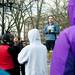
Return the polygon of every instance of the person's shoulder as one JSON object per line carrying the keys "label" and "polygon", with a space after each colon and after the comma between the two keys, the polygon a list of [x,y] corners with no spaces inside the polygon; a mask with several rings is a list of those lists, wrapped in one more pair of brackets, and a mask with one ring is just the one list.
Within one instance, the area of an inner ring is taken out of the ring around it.
{"label": "person's shoulder", "polygon": [[45,23],[45,27],[49,26],[48,25],[48,23]]}
{"label": "person's shoulder", "polygon": [[54,28],[55,27],[59,27],[59,24],[57,23],[53,23]]}
{"label": "person's shoulder", "polygon": [[75,26],[71,26],[67,29],[74,30],[75,30]]}
{"label": "person's shoulder", "polygon": [[71,26],[67,28],[66,28],[61,32],[65,33],[70,32],[75,32],[75,26]]}
{"label": "person's shoulder", "polygon": [[30,45],[26,45],[23,49],[26,49],[30,47]]}
{"label": "person's shoulder", "polygon": [[57,22],[53,22],[53,25],[58,26],[59,24]]}
{"label": "person's shoulder", "polygon": [[72,37],[70,36],[74,35],[75,31],[75,26],[71,26],[67,28],[66,28],[60,32],[59,36],[64,35],[62,36]]}
{"label": "person's shoulder", "polygon": [[28,45],[26,46],[20,50],[23,52],[29,52],[30,50],[30,45]]}

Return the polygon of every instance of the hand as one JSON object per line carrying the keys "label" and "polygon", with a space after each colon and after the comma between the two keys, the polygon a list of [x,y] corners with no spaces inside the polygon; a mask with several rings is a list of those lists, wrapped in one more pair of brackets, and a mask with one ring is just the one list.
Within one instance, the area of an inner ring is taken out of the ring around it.
{"label": "hand", "polygon": [[48,30],[49,33],[51,33],[51,30]]}

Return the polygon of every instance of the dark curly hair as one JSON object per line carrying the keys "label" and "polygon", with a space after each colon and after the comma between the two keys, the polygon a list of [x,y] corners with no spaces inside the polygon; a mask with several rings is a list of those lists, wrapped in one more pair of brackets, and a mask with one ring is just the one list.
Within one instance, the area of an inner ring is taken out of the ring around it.
{"label": "dark curly hair", "polygon": [[3,43],[7,43],[11,42],[11,38],[10,40],[11,37],[13,40],[14,36],[8,31],[6,31],[6,32],[2,37],[2,39]]}

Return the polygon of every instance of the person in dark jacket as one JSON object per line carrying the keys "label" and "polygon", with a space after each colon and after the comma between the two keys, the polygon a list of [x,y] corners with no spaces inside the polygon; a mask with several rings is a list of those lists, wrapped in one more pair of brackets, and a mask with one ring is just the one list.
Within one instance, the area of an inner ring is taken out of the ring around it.
{"label": "person in dark jacket", "polygon": [[25,72],[24,66],[19,64],[17,58],[19,53],[23,47],[23,44],[21,42],[19,37],[14,37],[14,44],[9,50],[9,52],[13,57],[14,62],[15,66],[15,73],[16,75],[20,75],[20,66],[21,68],[22,75],[26,75],[25,74],[24,70]]}

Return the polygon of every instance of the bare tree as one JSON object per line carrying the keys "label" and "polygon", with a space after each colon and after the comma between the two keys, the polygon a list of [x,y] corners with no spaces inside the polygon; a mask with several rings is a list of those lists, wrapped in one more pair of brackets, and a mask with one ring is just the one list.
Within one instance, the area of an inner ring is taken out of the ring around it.
{"label": "bare tree", "polygon": [[62,25],[63,28],[68,26],[68,21],[67,12],[66,7],[67,9],[67,0],[54,0],[53,2],[55,6],[55,7],[54,9],[51,5],[51,11],[50,11],[54,17],[56,22],[57,22],[61,25]]}
{"label": "bare tree", "polygon": [[[21,1],[19,5],[18,3],[17,5],[13,7],[13,10],[10,15],[8,12],[7,15],[11,16],[12,20],[11,18],[11,21],[9,21],[9,17],[7,17],[8,21],[8,26],[7,30],[10,30],[14,28],[12,27],[15,27],[17,31],[18,36],[20,37],[21,35],[22,30],[23,26],[24,24],[25,26],[25,21],[26,17],[25,19],[26,15],[26,9],[27,11],[30,7],[28,9],[29,4],[25,6],[27,7],[24,8],[24,1]],[[13,23],[12,24],[12,22],[13,22]]]}
{"label": "bare tree", "polygon": [[36,28],[39,28],[39,23],[41,14],[43,2],[43,0],[39,1],[39,0],[37,2],[37,19],[36,24]]}

